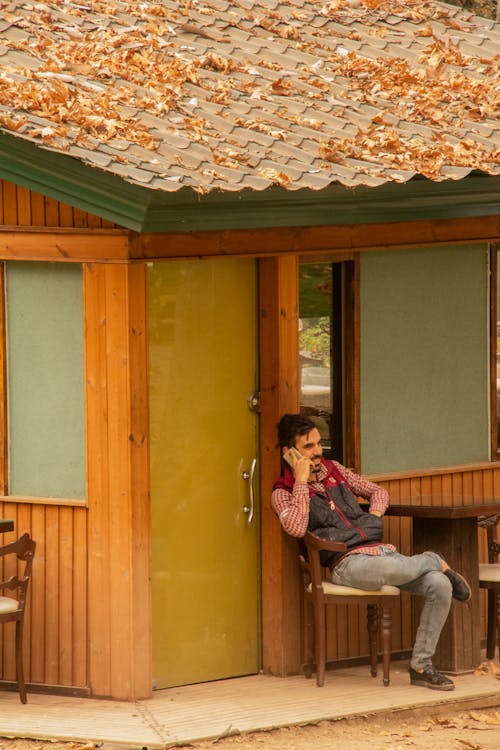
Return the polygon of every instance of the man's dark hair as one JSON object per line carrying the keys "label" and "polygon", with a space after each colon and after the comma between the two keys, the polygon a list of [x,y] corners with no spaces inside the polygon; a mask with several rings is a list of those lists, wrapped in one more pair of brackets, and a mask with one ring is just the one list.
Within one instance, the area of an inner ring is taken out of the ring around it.
{"label": "man's dark hair", "polygon": [[296,437],[308,434],[316,427],[315,423],[307,416],[300,414],[284,414],[278,425],[278,436],[280,448],[285,446],[290,447],[294,445]]}

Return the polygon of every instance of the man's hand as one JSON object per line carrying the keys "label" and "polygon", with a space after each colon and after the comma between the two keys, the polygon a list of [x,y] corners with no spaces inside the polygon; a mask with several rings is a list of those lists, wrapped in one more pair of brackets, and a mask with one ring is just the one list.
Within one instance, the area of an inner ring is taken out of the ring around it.
{"label": "man's hand", "polygon": [[383,514],[379,511],[375,510],[370,510],[369,512],[370,514],[378,517],[382,517]]}
{"label": "man's hand", "polygon": [[303,482],[308,482],[310,475],[311,468],[312,464],[311,460],[305,456],[302,456],[302,458],[296,461],[294,468],[295,480]]}

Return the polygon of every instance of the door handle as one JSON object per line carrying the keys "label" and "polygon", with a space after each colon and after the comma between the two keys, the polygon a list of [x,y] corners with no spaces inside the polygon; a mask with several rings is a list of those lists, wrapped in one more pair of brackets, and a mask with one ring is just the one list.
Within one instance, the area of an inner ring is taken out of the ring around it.
{"label": "door handle", "polygon": [[249,472],[245,471],[242,472],[242,479],[249,481],[249,505],[243,505],[243,511],[248,514],[248,524],[251,524],[253,519],[254,513],[254,482],[255,472],[258,458],[254,457],[251,463],[250,470]]}

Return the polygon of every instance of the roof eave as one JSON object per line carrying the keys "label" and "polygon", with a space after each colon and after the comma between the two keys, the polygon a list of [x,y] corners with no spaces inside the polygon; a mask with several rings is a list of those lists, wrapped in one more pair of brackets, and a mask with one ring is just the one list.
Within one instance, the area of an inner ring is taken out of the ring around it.
{"label": "roof eave", "polygon": [[236,192],[214,191],[205,195],[186,188],[171,192],[157,190],[132,184],[112,173],[87,165],[71,156],[40,147],[29,141],[0,131],[0,178],[22,186],[137,232],[170,232],[301,226],[403,222],[417,220],[500,215],[500,177],[474,172],[459,180],[433,181],[418,176],[405,183],[388,182],[377,187],[347,188],[337,183],[318,191],[303,189],[291,191],[275,185],[261,192],[247,189]]}

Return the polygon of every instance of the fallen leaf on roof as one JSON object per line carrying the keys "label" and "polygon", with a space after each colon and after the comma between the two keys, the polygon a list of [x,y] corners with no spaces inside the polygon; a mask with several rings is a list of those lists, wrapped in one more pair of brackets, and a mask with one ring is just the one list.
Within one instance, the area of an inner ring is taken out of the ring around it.
{"label": "fallen leaf on roof", "polygon": [[264,169],[259,171],[259,176],[269,180],[276,184],[283,185],[281,186],[288,184],[290,181],[290,177],[286,173],[273,169]]}

